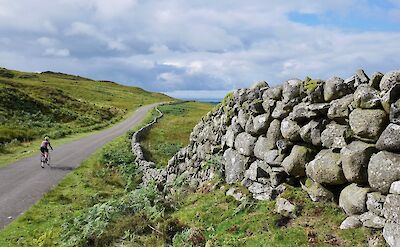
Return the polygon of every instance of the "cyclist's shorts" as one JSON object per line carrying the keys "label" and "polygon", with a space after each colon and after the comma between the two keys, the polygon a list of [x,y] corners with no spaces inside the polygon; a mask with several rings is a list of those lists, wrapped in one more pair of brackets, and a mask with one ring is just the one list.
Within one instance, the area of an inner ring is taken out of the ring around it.
{"label": "cyclist's shorts", "polygon": [[42,153],[43,153],[47,152],[48,154],[48,148],[44,147],[40,147],[41,154]]}

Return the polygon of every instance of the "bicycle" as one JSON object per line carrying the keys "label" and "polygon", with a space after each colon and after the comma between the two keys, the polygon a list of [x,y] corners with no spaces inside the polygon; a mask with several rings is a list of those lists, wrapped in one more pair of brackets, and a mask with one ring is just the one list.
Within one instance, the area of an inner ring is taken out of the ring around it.
{"label": "bicycle", "polygon": [[45,165],[50,166],[50,156],[48,151],[47,154],[47,159],[44,153],[41,153],[41,157],[40,159],[42,169],[43,167],[44,169]]}

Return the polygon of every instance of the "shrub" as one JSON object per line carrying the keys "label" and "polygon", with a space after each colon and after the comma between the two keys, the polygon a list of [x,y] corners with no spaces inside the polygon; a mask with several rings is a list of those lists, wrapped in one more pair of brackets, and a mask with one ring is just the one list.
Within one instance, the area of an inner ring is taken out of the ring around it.
{"label": "shrub", "polygon": [[10,142],[14,140],[23,141],[28,141],[33,139],[38,135],[33,130],[21,129],[11,128],[5,127],[1,127],[0,130],[0,143],[6,143]]}
{"label": "shrub", "polygon": [[77,218],[72,218],[63,224],[62,241],[66,246],[85,246],[90,245],[103,236],[111,222],[119,217],[141,213],[145,215],[148,220],[155,221],[164,216],[163,198],[158,193],[156,186],[152,185],[148,186],[132,191],[119,198],[110,200],[104,203],[97,204],[82,213]]}
{"label": "shrub", "polygon": [[0,77],[11,78],[15,77],[14,76],[14,73],[12,71],[2,68],[0,70]]}

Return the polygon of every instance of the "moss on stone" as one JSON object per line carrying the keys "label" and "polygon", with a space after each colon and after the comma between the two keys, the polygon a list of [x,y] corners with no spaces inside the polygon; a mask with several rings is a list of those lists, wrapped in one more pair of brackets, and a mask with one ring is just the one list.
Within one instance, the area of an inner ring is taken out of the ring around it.
{"label": "moss on stone", "polygon": [[320,80],[312,79],[310,77],[306,77],[306,78],[303,85],[304,90],[309,93],[314,91],[320,83]]}

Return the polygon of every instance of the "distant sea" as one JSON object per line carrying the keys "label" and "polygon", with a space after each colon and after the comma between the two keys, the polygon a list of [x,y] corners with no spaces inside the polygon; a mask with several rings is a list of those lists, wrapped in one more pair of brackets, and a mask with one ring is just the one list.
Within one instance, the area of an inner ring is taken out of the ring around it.
{"label": "distant sea", "polygon": [[219,104],[222,100],[220,97],[219,99],[213,98],[180,98],[181,100],[196,101],[202,102],[215,104]]}

